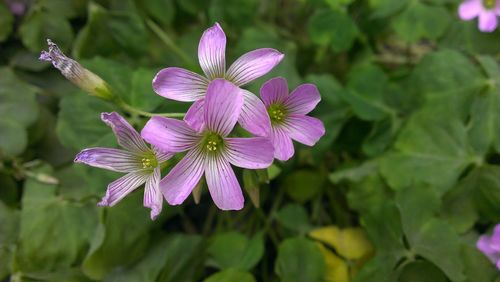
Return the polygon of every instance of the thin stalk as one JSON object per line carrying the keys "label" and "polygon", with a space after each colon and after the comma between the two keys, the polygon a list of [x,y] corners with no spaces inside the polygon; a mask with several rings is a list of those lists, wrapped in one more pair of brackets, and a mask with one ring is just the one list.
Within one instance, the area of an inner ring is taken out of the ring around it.
{"label": "thin stalk", "polygon": [[190,67],[195,65],[193,60],[180,48],[179,48],[169,36],[155,23],[151,20],[149,19],[145,19],[146,23],[153,33],[155,33],[162,42],[176,54]]}
{"label": "thin stalk", "polygon": [[153,113],[140,110],[122,101],[117,102],[117,104],[125,110],[132,114],[136,114],[141,116],[150,117],[158,116],[176,118],[183,118],[185,115],[185,113]]}

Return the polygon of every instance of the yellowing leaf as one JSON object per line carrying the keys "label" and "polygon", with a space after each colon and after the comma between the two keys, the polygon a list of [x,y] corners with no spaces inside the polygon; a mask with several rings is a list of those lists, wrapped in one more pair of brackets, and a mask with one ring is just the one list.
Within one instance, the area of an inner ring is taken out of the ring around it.
{"label": "yellowing leaf", "polygon": [[349,272],[348,267],[345,261],[340,258],[331,251],[324,247],[323,244],[317,243],[324,258],[326,269],[325,274],[324,281],[329,282],[349,282]]}
{"label": "yellowing leaf", "polygon": [[365,232],[360,228],[350,228],[340,229],[334,225],[321,228],[310,231],[309,236],[328,245],[336,250],[338,254],[348,259],[359,259],[368,256],[373,252],[373,248],[366,236]]}

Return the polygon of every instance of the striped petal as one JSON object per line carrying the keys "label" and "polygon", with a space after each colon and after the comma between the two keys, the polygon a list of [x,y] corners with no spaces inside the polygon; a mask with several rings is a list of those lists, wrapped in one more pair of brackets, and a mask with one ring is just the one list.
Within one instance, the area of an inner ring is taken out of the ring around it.
{"label": "striped petal", "polygon": [[243,93],[244,103],[240,115],[238,119],[239,124],[245,129],[254,135],[259,136],[268,136],[270,131],[271,124],[269,116],[265,106],[261,100],[256,96],[252,93],[246,90],[241,90],[242,95]]}
{"label": "striped petal", "polygon": [[206,99],[202,98],[192,104],[192,105],[188,110],[184,118],[184,121],[194,130],[198,132],[201,132],[204,126],[204,112],[205,100]]}
{"label": "striped petal", "polygon": [[111,148],[91,148],[85,149],[78,153],[73,162],[79,163],[83,163],[91,166],[105,169],[118,172],[131,172],[136,171],[143,168],[140,162],[140,157],[137,155],[124,150]]}
{"label": "striped petal", "polygon": [[204,116],[206,128],[223,136],[227,135],[231,132],[239,118],[242,108],[244,100],[241,90],[231,83],[223,79],[216,79],[209,84],[205,100]]}
{"label": "striped petal", "polygon": [[258,137],[253,138],[226,138],[225,140],[227,148],[227,158],[231,164],[239,167],[251,169],[260,169],[269,167],[272,163],[274,158],[274,152],[273,145],[268,138]]}
{"label": "striped petal", "polygon": [[192,102],[204,96],[209,81],[205,78],[193,72],[181,68],[172,67],[166,68],[159,71],[153,80],[153,90],[159,95],[171,99],[179,101]]}
{"label": "striped petal", "polygon": [[284,105],[287,109],[289,113],[296,114],[300,114],[305,115],[312,111],[321,100],[320,94],[316,86],[312,84],[302,84],[295,89],[285,101]]}
{"label": "striped petal", "polygon": [[111,127],[117,139],[119,145],[133,152],[139,153],[147,151],[148,147],[139,134],[122,116],[115,112],[110,113],[102,113],[101,118],[107,125]]}
{"label": "striped petal", "polygon": [[293,139],[301,143],[309,146],[313,146],[325,133],[325,129],[323,123],[319,119],[303,115],[289,115],[283,128],[288,135]]}
{"label": "striped petal", "polygon": [[280,63],[284,56],[284,55],[275,49],[267,48],[262,48],[246,53],[239,58],[231,65],[226,74],[226,78],[238,86],[244,85],[266,74],[273,69],[276,65]]}
{"label": "striped petal", "polygon": [[193,147],[197,143],[200,138],[193,129],[192,129],[183,121],[175,119],[162,117],[152,117],[146,124],[141,132],[142,137],[149,143],[165,152],[180,152],[185,151]]}
{"label": "striped petal", "polygon": [[282,104],[288,97],[288,87],[286,79],[281,77],[277,77],[269,80],[265,82],[262,86],[260,90],[260,95],[266,107],[270,106],[272,104]]}
{"label": "striped petal", "polygon": [[187,153],[184,157],[170,172],[165,178],[160,181],[160,190],[169,204],[174,205],[178,205],[183,203],[185,199],[189,196],[191,192],[198,183],[204,171],[205,163],[205,156],[198,147]]}
{"label": "striped petal", "polygon": [[292,140],[288,135],[282,128],[278,127],[273,127],[270,135],[270,139],[273,145],[274,149],[274,157],[279,160],[286,161],[290,159],[294,154],[294,148]]}
{"label": "striped petal", "polygon": [[143,205],[151,209],[150,216],[152,220],[156,219],[156,218],[160,213],[162,209],[163,199],[162,195],[159,188],[159,184],[161,176],[160,173],[160,167],[156,167],[153,172],[146,181],[144,193]]}
{"label": "striped petal", "polygon": [[205,170],[205,175],[209,191],[214,202],[219,209],[224,210],[239,210],[243,208],[244,204],[244,198],[240,186],[232,168],[229,163],[224,157],[220,156],[212,156],[207,159],[207,164]]}
{"label": "striped petal", "polygon": [[136,172],[131,172],[109,184],[107,189],[106,194],[103,198],[98,204],[100,206],[113,206],[131,192],[141,185],[146,182],[150,175],[150,173],[145,171],[138,171]]}
{"label": "striped petal", "polygon": [[198,56],[201,68],[202,68],[205,74],[209,79],[220,78],[224,77],[225,69],[225,59],[226,37],[223,30],[217,22],[215,25],[206,30],[203,34],[200,40],[198,48]]}

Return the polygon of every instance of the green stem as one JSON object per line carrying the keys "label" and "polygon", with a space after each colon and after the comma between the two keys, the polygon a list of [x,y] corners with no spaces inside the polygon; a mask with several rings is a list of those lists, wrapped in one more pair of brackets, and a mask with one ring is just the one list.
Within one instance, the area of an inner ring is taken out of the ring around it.
{"label": "green stem", "polygon": [[185,113],[153,113],[140,110],[128,104],[123,101],[118,101],[117,104],[125,110],[132,114],[136,114],[142,116],[149,117],[158,116],[176,118],[183,118],[185,115]]}
{"label": "green stem", "polygon": [[149,19],[145,19],[146,23],[149,28],[154,32],[163,43],[175,53],[190,67],[195,65],[194,61],[180,48],[179,48],[169,36],[155,23],[151,20]]}

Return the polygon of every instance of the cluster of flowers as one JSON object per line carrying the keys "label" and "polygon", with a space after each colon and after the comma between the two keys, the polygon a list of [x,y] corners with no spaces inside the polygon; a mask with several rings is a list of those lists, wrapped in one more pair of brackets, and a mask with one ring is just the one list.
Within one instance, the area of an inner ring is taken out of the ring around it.
{"label": "cluster of flowers", "polygon": [[471,20],[477,17],[479,18],[478,25],[479,30],[483,32],[492,32],[497,28],[498,24],[498,20],[497,18],[500,14],[500,0],[464,0],[459,7],[458,11],[459,17],[463,20]]}
{"label": "cluster of flowers", "polygon": [[[221,27],[217,24],[205,31],[199,43],[198,54],[200,64],[205,76],[180,68],[171,67],[161,70],[153,80],[153,88],[158,95],[178,101],[194,102],[182,120],[157,116],[151,118],[139,134],[119,113],[103,113],[101,119],[111,127],[122,149],[108,148],[90,148],[82,151],[75,157],[75,162],[128,174],[109,184],[106,194],[99,205],[112,206],[145,182],[144,206],[151,208],[151,219],[156,218],[161,211],[164,197],[169,204],[178,205],[184,202],[204,175],[210,194],[217,207],[223,210],[238,210],[243,208],[244,202],[242,191],[231,165],[247,169],[261,169],[269,167],[275,158],[282,161],[290,159],[295,152],[291,139],[312,147],[326,132],[321,120],[307,116],[321,100],[317,87],[311,84],[300,85],[290,95],[285,78],[275,78],[265,82],[260,91],[260,99],[252,93],[240,87],[269,72],[283,59],[284,55],[274,49],[264,48],[248,52],[235,61],[226,72],[225,57],[226,37]],[[77,63],[64,55],[55,44],[49,41],[49,52],[42,52],[40,59],[50,61],[68,78],[84,89],[81,77],[87,77],[106,88],[105,83],[100,81]],[[169,160],[175,153],[188,152],[161,181],[161,163]],[[247,138],[236,137],[232,133],[236,123],[254,136]]]}

